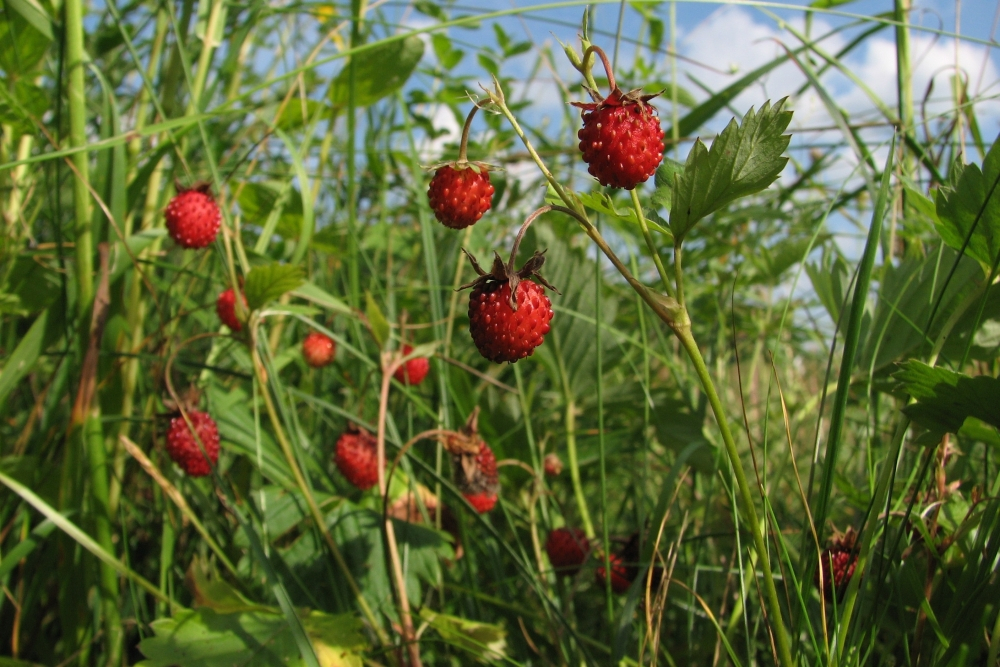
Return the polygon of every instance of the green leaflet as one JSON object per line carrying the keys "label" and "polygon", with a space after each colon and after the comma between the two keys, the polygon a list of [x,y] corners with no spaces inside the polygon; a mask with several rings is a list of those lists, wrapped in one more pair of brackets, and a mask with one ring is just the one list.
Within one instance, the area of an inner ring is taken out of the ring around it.
{"label": "green leaflet", "polygon": [[685,235],[698,221],[737,199],[763,190],[775,181],[789,159],[781,156],[790,142],[790,135],[782,135],[791,120],[791,112],[782,110],[785,98],[772,105],[767,101],[757,113],[751,108],[738,127],[734,118],[708,148],[698,139],[690,152],[682,173],[674,175],[674,188],[669,223],[677,244],[681,243]]}
{"label": "green leaflet", "polygon": [[270,301],[278,298],[287,292],[294,291],[304,284],[304,272],[301,266],[286,265],[273,263],[255,267],[247,274],[244,285],[244,291],[250,310],[256,310]]}
{"label": "green leaflet", "polygon": [[1000,254],[1000,194],[996,191],[1000,178],[1000,142],[995,142],[983,162],[983,168],[973,164],[960,169],[954,186],[941,186],[937,191],[936,208],[938,219],[936,226],[942,238],[949,246],[961,250],[964,246],[964,252],[982,264],[987,273]]}
{"label": "green leaflet", "polygon": [[941,368],[935,368],[916,360],[911,360],[902,365],[902,370],[893,375],[917,402],[904,408],[904,412],[914,421],[933,431],[957,433],[962,427],[968,417],[973,417],[1000,428],[1000,379],[987,376],[972,377]]}

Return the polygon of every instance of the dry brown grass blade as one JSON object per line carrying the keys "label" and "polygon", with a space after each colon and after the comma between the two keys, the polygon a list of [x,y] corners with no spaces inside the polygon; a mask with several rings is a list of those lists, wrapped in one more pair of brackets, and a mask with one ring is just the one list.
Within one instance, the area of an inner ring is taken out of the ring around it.
{"label": "dry brown grass blade", "polygon": [[109,278],[108,273],[109,261],[109,249],[107,243],[100,243],[99,247],[100,265],[100,281],[94,299],[88,344],[80,374],[80,380],[71,418],[71,429],[83,424],[88,417],[96,390],[96,384],[100,346],[110,309]]}

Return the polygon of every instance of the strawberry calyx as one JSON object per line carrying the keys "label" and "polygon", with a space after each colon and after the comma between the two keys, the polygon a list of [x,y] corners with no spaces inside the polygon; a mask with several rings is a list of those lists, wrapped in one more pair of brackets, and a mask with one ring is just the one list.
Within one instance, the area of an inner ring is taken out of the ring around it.
{"label": "strawberry calyx", "polygon": [[590,103],[578,102],[571,102],[571,105],[587,111],[594,111],[601,108],[636,104],[640,104],[640,111],[644,114],[649,113],[650,109],[649,100],[661,95],[664,91],[643,95],[640,88],[633,89],[626,93],[617,86],[611,65],[604,51],[599,47],[591,45],[584,53],[583,62],[587,63],[590,54],[595,53],[601,58],[608,80],[610,91],[608,96],[604,97],[596,90],[584,85],[585,89],[594,101]]}
{"label": "strawberry calyx", "polygon": [[175,179],[174,181],[175,193],[180,194],[193,191],[214,197],[211,181],[198,181],[189,186],[184,186],[179,180]]}
{"label": "strawberry calyx", "polygon": [[462,251],[469,258],[478,276],[475,280],[459,287],[458,291],[470,288],[476,288],[491,281],[499,283],[508,282],[510,289],[509,305],[513,312],[517,311],[517,287],[522,280],[532,278],[542,285],[555,293],[560,294],[559,290],[546,281],[539,272],[545,261],[545,250],[541,251],[536,249],[532,256],[524,263],[520,269],[515,270],[514,265],[521,241],[529,226],[542,214],[552,210],[553,206],[544,206],[531,214],[522,225],[515,239],[508,262],[504,263],[498,252],[494,251],[494,259],[492,269],[488,272],[484,271],[474,256],[463,247]]}
{"label": "strawberry calyx", "polygon": [[496,251],[494,255],[494,261],[490,272],[484,271],[474,256],[462,247],[462,251],[469,258],[478,276],[475,280],[459,287],[459,290],[478,287],[489,282],[510,282],[510,295],[508,304],[515,313],[518,307],[516,299],[517,295],[517,286],[523,280],[532,278],[547,288],[559,294],[559,291],[540,275],[539,271],[545,261],[544,252],[536,250],[532,256],[524,263],[520,269],[515,271],[510,263],[505,264]]}

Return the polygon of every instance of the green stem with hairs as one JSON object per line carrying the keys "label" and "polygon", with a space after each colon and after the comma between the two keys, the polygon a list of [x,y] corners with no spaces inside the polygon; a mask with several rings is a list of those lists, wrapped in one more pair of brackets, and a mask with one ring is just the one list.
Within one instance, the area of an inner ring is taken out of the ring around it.
{"label": "green stem with hairs", "polygon": [[645,242],[659,274],[665,290],[668,295],[674,296],[674,291],[652,236],[639,199],[637,191],[634,188],[630,193],[634,210],[636,213]]}
{"label": "green stem with hairs", "polygon": [[771,611],[768,619],[776,641],[780,663],[786,667],[792,667],[796,664],[792,657],[789,636],[784,624],[781,608],[771,569],[769,556],[748,481],[722,404],[698,346],[688,327],[674,329],[679,340],[690,358],[711,406],[732,465],[738,488],[743,511],[747,518],[755,548],[763,574],[762,581]]}

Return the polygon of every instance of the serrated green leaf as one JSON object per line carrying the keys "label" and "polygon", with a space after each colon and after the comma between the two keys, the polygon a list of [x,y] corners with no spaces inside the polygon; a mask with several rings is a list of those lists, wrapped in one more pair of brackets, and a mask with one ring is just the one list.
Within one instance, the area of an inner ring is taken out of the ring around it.
{"label": "serrated green leaf", "polygon": [[904,408],[904,412],[915,422],[931,430],[958,433],[968,417],[973,417],[996,427],[1000,427],[1000,379],[987,376],[972,377],[941,368],[932,367],[915,360],[911,360],[902,365],[902,370],[893,375],[917,402]]}
{"label": "serrated green leaf", "polygon": [[433,612],[425,607],[420,610],[420,617],[438,632],[446,643],[471,653],[478,661],[487,662],[502,660],[506,654],[506,631],[497,625],[473,621],[450,615]]}
{"label": "serrated green leaf", "polygon": [[757,113],[751,107],[738,127],[734,119],[713,142],[710,149],[697,139],[685,164],[683,172],[674,176],[675,183],[669,222],[677,243],[681,242],[689,230],[701,219],[737,199],[763,190],[775,181],[789,159],[781,155],[789,145],[790,135],[782,134],[789,124],[792,113],[782,110],[785,98],[772,105],[767,101]]}
{"label": "serrated green leaf", "polygon": [[673,191],[675,175],[683,173],[684,165],[676,161],[669,158],[664,158],[660,166],[656,171],[654,179],[655,187],[656,188],[651,198],[654,206],[669,211],[672,205]]}
{"label": "serrated green leaf", "polygon": [[372,333],[381,348],[384,346],[390,335],[390,325],[370,292],[366,292],[366,316]]}
{"label": "serrated green leaf", "polygon": [[[355,93],[354,103],[358,107],[368,106],[398,90],[411,75],[422,57],[425,43],[418,37],[410,36],[401,40],[396,40],[379,45],[357,56],[354,79]],[[331,102],[336,107],[344,107],[349,104],[350,92],[350,68],[346,65],[338,74],[331,86]]]}
{"label": "serrated green leaf", "polygon": [[259,309],[270,301],[278,298],[288,292],[298,289],[305,281],[303,267],[296,265],[284,265],[275,263],[255,267],[247,274],[244,284],[244,291],[250,311]]}
{"label": "serrated green leaf", "polygon": [[1000,141],[996,141],[990,149],[983,162],[983,169],[973,163],[955,171],[958,175],[956,184],[952,187],[940,187],[936,196],[937,228],[943,240],[951,247],[961,250],[968,237],[968,244],[965,248],[965,253],[982,264],[987,272],[1000,254],[1000,159]]}

